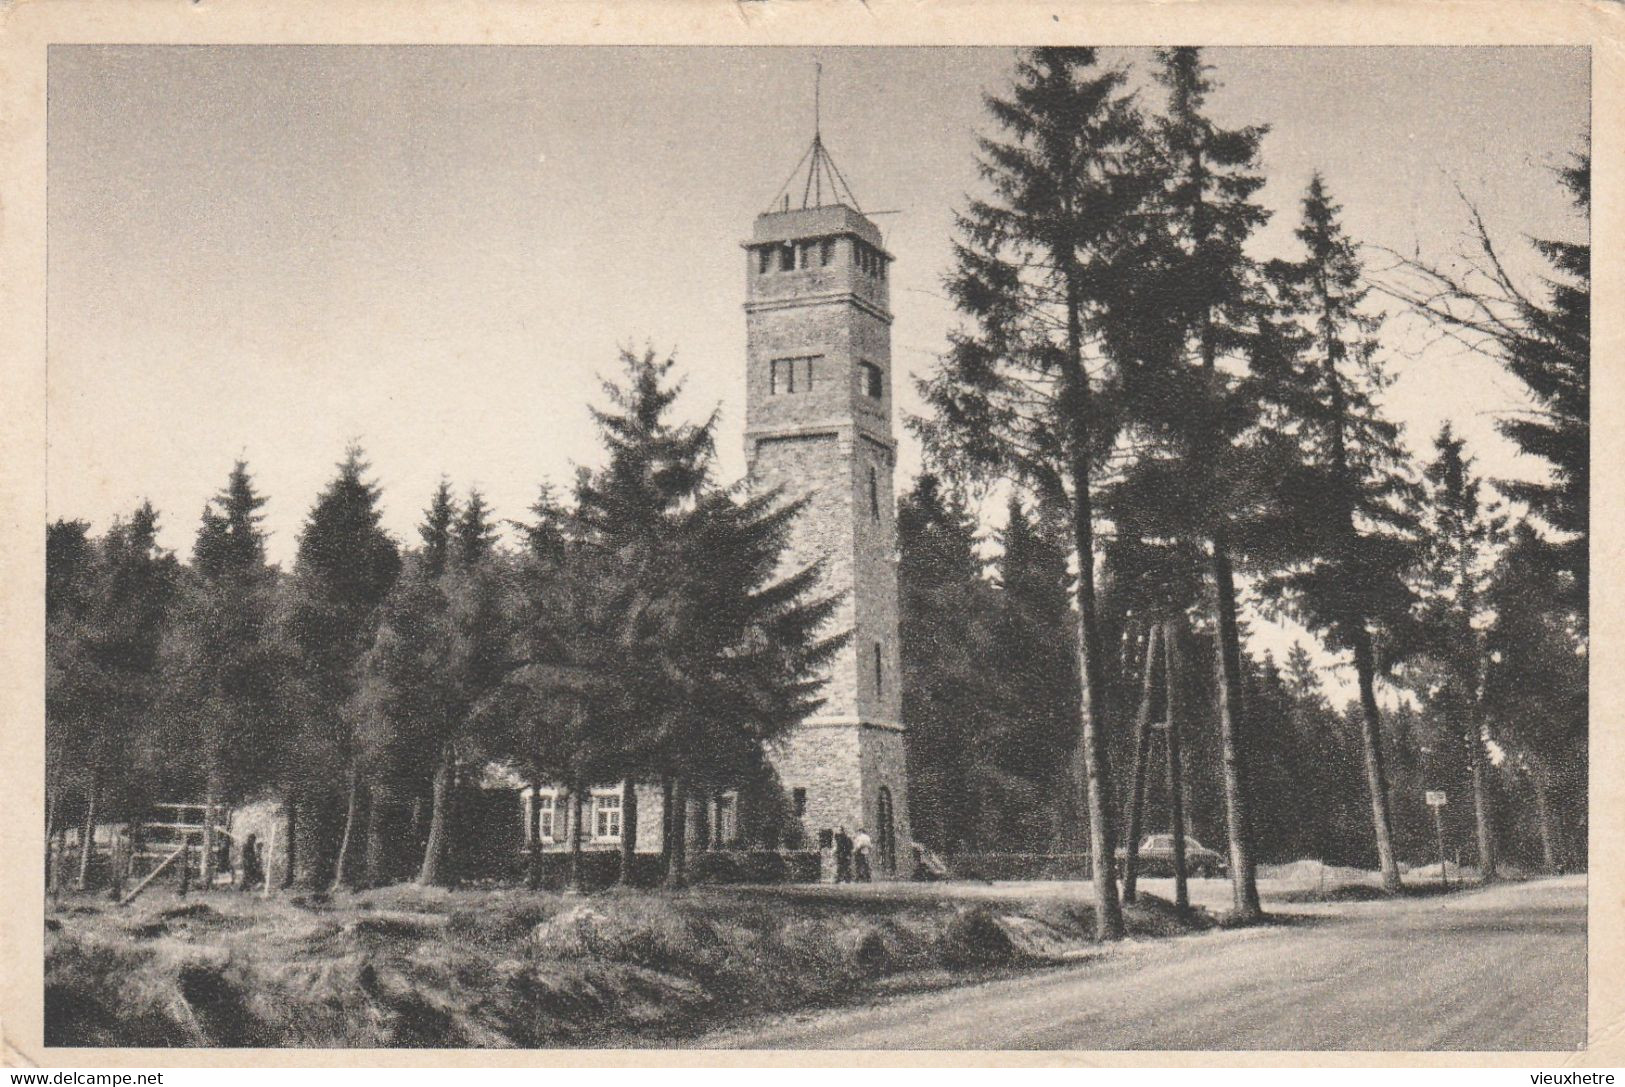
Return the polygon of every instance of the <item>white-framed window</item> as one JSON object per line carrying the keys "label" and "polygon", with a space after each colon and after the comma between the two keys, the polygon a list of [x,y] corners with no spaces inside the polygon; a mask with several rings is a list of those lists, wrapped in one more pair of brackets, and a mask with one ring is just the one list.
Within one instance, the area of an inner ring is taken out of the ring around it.
{"label": "white-framed window", "polygon": [[557,841],[560,836],[558,832],[560,828],[555,823],[556,810],[555,797],[552,793],[540,793],[533,798],[536,806],[535,817],[536,834],[539,841],[546,842]]}
{"label": "white-framed window", "polygon": [[732,794],[723,794],[716,798],[716,836],[722,845],[731,845],[737,841],[737,812],[735,798]]}
{"label": "white-framed window", "polygon": [[619,791],[598,793],[593,794],[593,840],[604,841],[620,841],[622,830],[622,798]]}

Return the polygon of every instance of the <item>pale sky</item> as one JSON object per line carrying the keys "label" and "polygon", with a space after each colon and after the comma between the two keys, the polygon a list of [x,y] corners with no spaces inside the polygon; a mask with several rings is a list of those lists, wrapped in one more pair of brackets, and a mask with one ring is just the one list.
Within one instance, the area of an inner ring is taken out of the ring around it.
{"label": "pale sky", "polygon": [[[988,127],[980,94],[1006,86],[1014,54],[1006,48],[55,47],[49,68],[49,516],[87,518],[98,531],[145,496],[164,514],[162,543],[188,555],[201,507],[243,455],[264,494],[272,558],[290,562],[301,522],[351,439],[362,442],[384,491],[385,527],[407,542],[439,476],[482,488],[502,516],[522,517],[544,478],[567,486],[575,463],[597,464],[600,452],[586,408],[623,345],[674,350],[689,378],[684,406],[695,417],[721,405],[722,476],[742,474],[744,239],[811,138],[813,62],[824,64],[824,138],[865,210],[875,211],[893,255],[895,385],[903,412],[920,407],[906,375],[926,373],[957,319],[942,293],[954,211],[975,188],[973,134]],[[1210,48],[1221,121],[1267,124],[1262,201],[1278,213],[1254,246],[1260,256],[1291,255],[1298,199],[1312,169],[1322,169],[1356,239],[1441,258],[1462,244],[1466,222],[1458,185],[1510,245],[1526,234],[1584,234],[1549,170],[1585,144],[1589,109],[1589,54],[1584,48]],[[1534,472],[1492,430],[1496,414],[1519,404],[1517,385],[1494,364],[1434,342],[1403,320],[1390,325],[1396,383],[1387,406],[1422,451],[1444,417],[1455,419],[1490,476]],[[900,423],[902,492],[919,466],[918,448]],[[1148,50],[1102,50],[1102,59],[1147,70]]]}

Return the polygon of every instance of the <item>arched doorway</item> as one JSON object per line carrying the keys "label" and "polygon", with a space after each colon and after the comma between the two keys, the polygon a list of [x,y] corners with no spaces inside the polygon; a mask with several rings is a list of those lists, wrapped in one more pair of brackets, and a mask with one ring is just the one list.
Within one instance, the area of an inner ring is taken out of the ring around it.
{"label": "arched doorway", "polygon": [[896,875],[896,836],[892,798],[888,786],[881,786],[879,790],[877,809],[877,822],[878,844],[882,869],[886,875]]}

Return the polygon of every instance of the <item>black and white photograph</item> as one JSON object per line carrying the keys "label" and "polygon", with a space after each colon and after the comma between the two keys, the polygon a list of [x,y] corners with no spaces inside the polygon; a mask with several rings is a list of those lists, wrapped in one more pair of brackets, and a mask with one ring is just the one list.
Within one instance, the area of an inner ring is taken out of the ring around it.
{"label": "black and white photograph", "polygon": [[42,572],[21,731],[43,739],[15,817],[44,919],[38,976],[44,1065],[125,1049],[1205,1052],[1583,1054],[1604,1025],[1588,1019],[1588,882],[1595,851],[1621,828],[1593,824],[1590,610],[1592,48],[1587,45],[1096,45],[1078,19],[1061,40],[991,45],[58,42],[43,62],[42,495],[17,528]]}

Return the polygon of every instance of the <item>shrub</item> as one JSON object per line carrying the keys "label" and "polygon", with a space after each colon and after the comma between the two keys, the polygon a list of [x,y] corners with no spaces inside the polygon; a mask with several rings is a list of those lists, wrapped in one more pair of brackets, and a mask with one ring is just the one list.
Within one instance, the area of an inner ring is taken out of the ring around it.
{"label": "shrub", "polygon": [[957,968],[1001,965],[1009,963],[1015,957],[1015,949],[1010,938],[991,910],[985,906],[972,906],[960,910],[950,919],[939,940],[939,953],[945,965]]}

